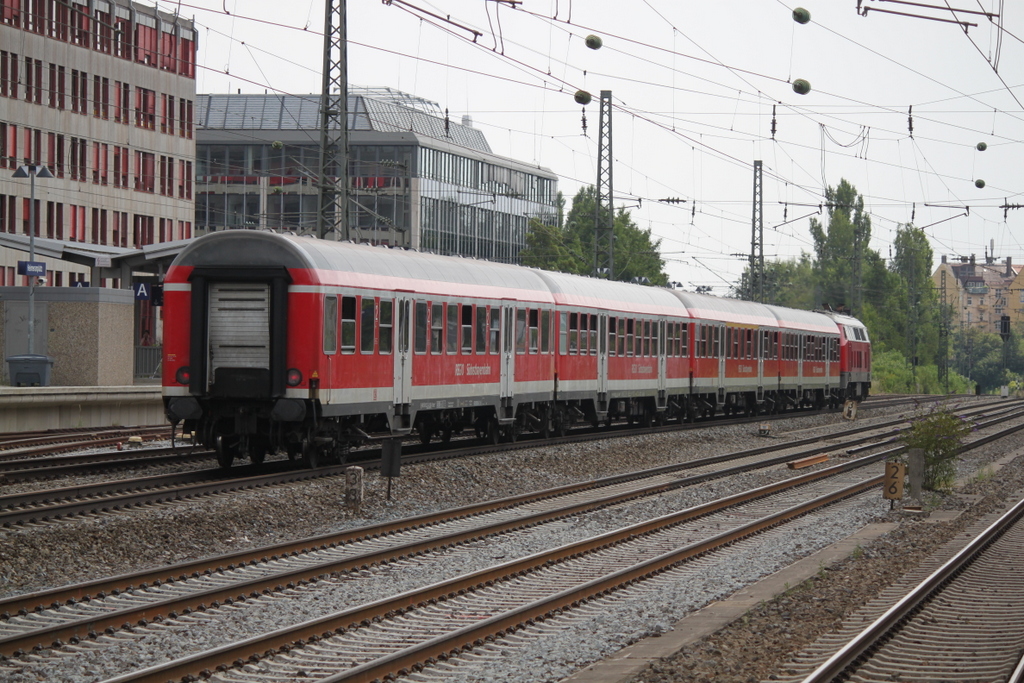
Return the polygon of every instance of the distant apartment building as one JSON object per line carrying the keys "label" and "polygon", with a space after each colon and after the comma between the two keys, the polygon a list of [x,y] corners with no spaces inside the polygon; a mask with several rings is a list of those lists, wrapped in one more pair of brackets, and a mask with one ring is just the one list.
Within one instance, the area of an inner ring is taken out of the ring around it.
{"label": "distant apartment building", "polygon": [[[188,237],[193,235],[195,154],[194,123],[196,35],[191,21],[130,0],[0,0],[0,233],[35,236],[89,245],[103,245],[108,253]],[[92,287],[129,287],[115,271],[103,272],[65,261],[47,262],[46,285],[67,287],[89,279]],[[17,260],[28,260],[25,252],[0,248],[0,285],[26,285],[28,278],[16,274]],[[55,178],[35,181],[35,226],[30,226],[30,182],[11,176],[23,164],[45,165]]]}
{"label": "distant apartment building", "polygon": [[[531,219],[554,222],[557,176],[544,168],[493,154],[482,132],[465,116],[461,122],[451,121],[436,103],[386,88],[351,88],[348,96],[349,162],[348,236],[351,240],[506,262],[517,262]],[[319,157],[319,95],[219,94],[198,96],[196,111],[197,139],[195,224],[198,232],[235,228],[276,229],[309,234],[315,232]]]}
{"label": "distant apartment building", "polygon": [[972,255],[950,262],[944,255],[940,264],[931,277],[939,299],[952,315],[952,324],[958,329],[977,329],[992,333],[1000,333],[1000,322],[1005,314],[1015,323],[1021,322],[1021,314],[1024,298],[1018,282],[1022,266],[1013,264],[1013,260],[1009,256],[1001,265],[995,258],[986,255],[984,264],[977,262],[976,257]]}

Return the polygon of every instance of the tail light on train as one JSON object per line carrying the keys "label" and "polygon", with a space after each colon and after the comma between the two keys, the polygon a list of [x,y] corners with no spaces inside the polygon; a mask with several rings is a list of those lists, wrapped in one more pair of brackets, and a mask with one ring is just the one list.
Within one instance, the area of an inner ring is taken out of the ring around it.
{"label": "tail light on train", "polygon": [[297,369],[293,368],[287,371],[286,382],[289,387],[295,387],[299,385],[302,381],[303,377],[301,371]]}
{"label": "tail light on train", "polygon": [[176,382],[183,385],[188,385],[190,382],[190,366],[181,366],[177,371],[175,377]]}

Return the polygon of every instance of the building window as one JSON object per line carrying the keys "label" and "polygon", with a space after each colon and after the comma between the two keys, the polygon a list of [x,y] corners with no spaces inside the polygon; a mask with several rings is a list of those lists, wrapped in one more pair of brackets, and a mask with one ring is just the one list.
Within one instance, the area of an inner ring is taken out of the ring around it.
{"label": "building window", "polygon": [[156,93],[151,90],[143,88],[136,88],[135,124],[139,127],[151,130],[155,130],[156,126]]}

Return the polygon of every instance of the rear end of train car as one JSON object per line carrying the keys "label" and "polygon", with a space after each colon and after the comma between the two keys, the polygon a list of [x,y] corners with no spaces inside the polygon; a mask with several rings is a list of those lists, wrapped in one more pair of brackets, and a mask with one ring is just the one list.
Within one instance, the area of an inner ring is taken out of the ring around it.
{"label": "rear end of train car", "polygon": [[222,467],[239,457],[261,464],[267,453],[285,449],[292,457],[314,455],[318,420],[316,397],[321,389],[325,306],[319,278],[324,262],[317,263],[317,252],[304,249],[303,240],[265,232],[229,231],[201,237],[182,251],[169,269],[164,282],[165,298],[163,384],[165,411],[172,424],[183,423],[183,431],[194,433],[196,441],[216,450]]}

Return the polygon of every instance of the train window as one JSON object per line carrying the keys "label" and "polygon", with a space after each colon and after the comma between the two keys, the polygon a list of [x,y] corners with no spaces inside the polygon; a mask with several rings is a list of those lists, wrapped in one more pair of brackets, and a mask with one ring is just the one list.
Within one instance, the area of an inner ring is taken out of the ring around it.
{"label": "train window", "polygon": [[537,354],[539,347],[539,310],[534,308],[528,310],[529,320],[529,352],[532,354]]}
{"label": "train window", "polygon": [[542,354],[547,354],[550,352],[551,342],[551,328],[550,311],[546,310],[540,311],[540,328],[541,348],[540,350]]}
{"label": "train window", "polygon": [[325,297],[324,304],[323,327],[323,350],[325,354],[335,354],[337,350],[338,312],[338,303],[337,296],[330,295]]}
{"label": "train window", "polygon": [[463,354],[468,354],[472,353],[472,336],[473,306],[464,304],[462,307],[462,329],[461,350]]}
{"label": "train window", "polygon": [[588,321],[591,317],[589,314],[581,313],[579,320],[579,351],[580,355],[587,355],[589,352],[589,326]]}
{"label": "train window", "polygon": [[341,316],[341,348],[343,353],[354,353],[356,341],[356,297],[342,297]]}
{"label": "train window", "polygon": [[625,346],[626,351],[625,355],[630,357],[634,355],[634,338],[635,320],[631,319],[626,319]]}
{"label": "train window", "polygon": [[516,350],[517,354],[524,354],[526,351],[527,333],[526,324],[526,309],[522,308],[516,308],[516,325],[515,329],[516,345]]}
{"label": "train window", "polygon": [[458,334],[459,330],[458,305],[453,303],[448,303],[446,309],[446,337],[445,341],[446,353],[450,355],[458,353]]}
{"label": "train window", "polygon": [[579,340],[579,314],[574,312],[569,314],[569,354],[574,355],[578,354]]}
{"label": "train window", "polygon": [[398,326],[397,349],[400,353],[407,353],[409,348],[410,302],[409,300],[399,301],[398,315]]}
{"label": "train window", "polygon": [[500,350],[500,346],[499,342],[500,336],[500,308],[494,305],[490,310],[490,354],[498,354]]}
{"label": "train window", "polygon": [[652,355],[657,356],[659,355],[659,349],[665,349],[664,341],[665,325],[664,321],[656,321],[653,323],[654,327],[654,334],[652,340]]}
{"label": "train window", "polygon": [[379,322],[379,338],[378,343],[379,353],[384,354],[390,354],[392,350],[393,326],[393,301],[381,299],[380,303]]}
{"label": "train window", "polygon": [[360,340],[360,347],[361,353],[368,354],[372,354],[374,350],[375,328],[375,302],[373,297],[363,297],[361,303]]}
{"label": "train window", "polygon": [[721,354],[721,335],[722,328],[716,325],[713,329],[713,358],[719,358]]}
{"label": "train window", "polygon": [[443,306],[440,302],[431,304],[431,354],[441,354],[443,347],[443,329],[444,325]]}
{"label": "train window", "polygon": [[651,321],[648,320],[643,322],[643,328],[644,332],[643,337],[643,356],[648,357],[651,355],[651,336],[652,332],[651,327]]}
{"label": "train window", "polygon": [[589,352],[592,356],[597,354],[598,330],[598,316],[592,313],[589,317],[589,325],[590,331],[589,338]]}
{"label": "train window", "polygon": [[608,321],[608,352],[610,356],[616,356],[617,317],[610,317]]}
{"label": "train window", "polygon": [[476,352],[481,355],[486,354],[487,336],[487,311],[486,306],[481,305],[476,307]]}
{"label": "train window", "polygon": [[427,301],[416,301],[415,307],[414,326],[414,349],[415,353],[425,353],[427,349]]}
{"label": "train window", "polygon": [[566,312],[559,312],[559,355],[565,355],[568,353],[568,320]]}
{"label": "train window", "polygon": [[754,359],[754,331],[751,329],[747,329],[745,334],[746,348],[746,359]]}
{"label": "train window", "polygon": [[625,356],[625,337],[626,327],[624,319],[618,319],[617,344],[617,352],[619,356]]}

